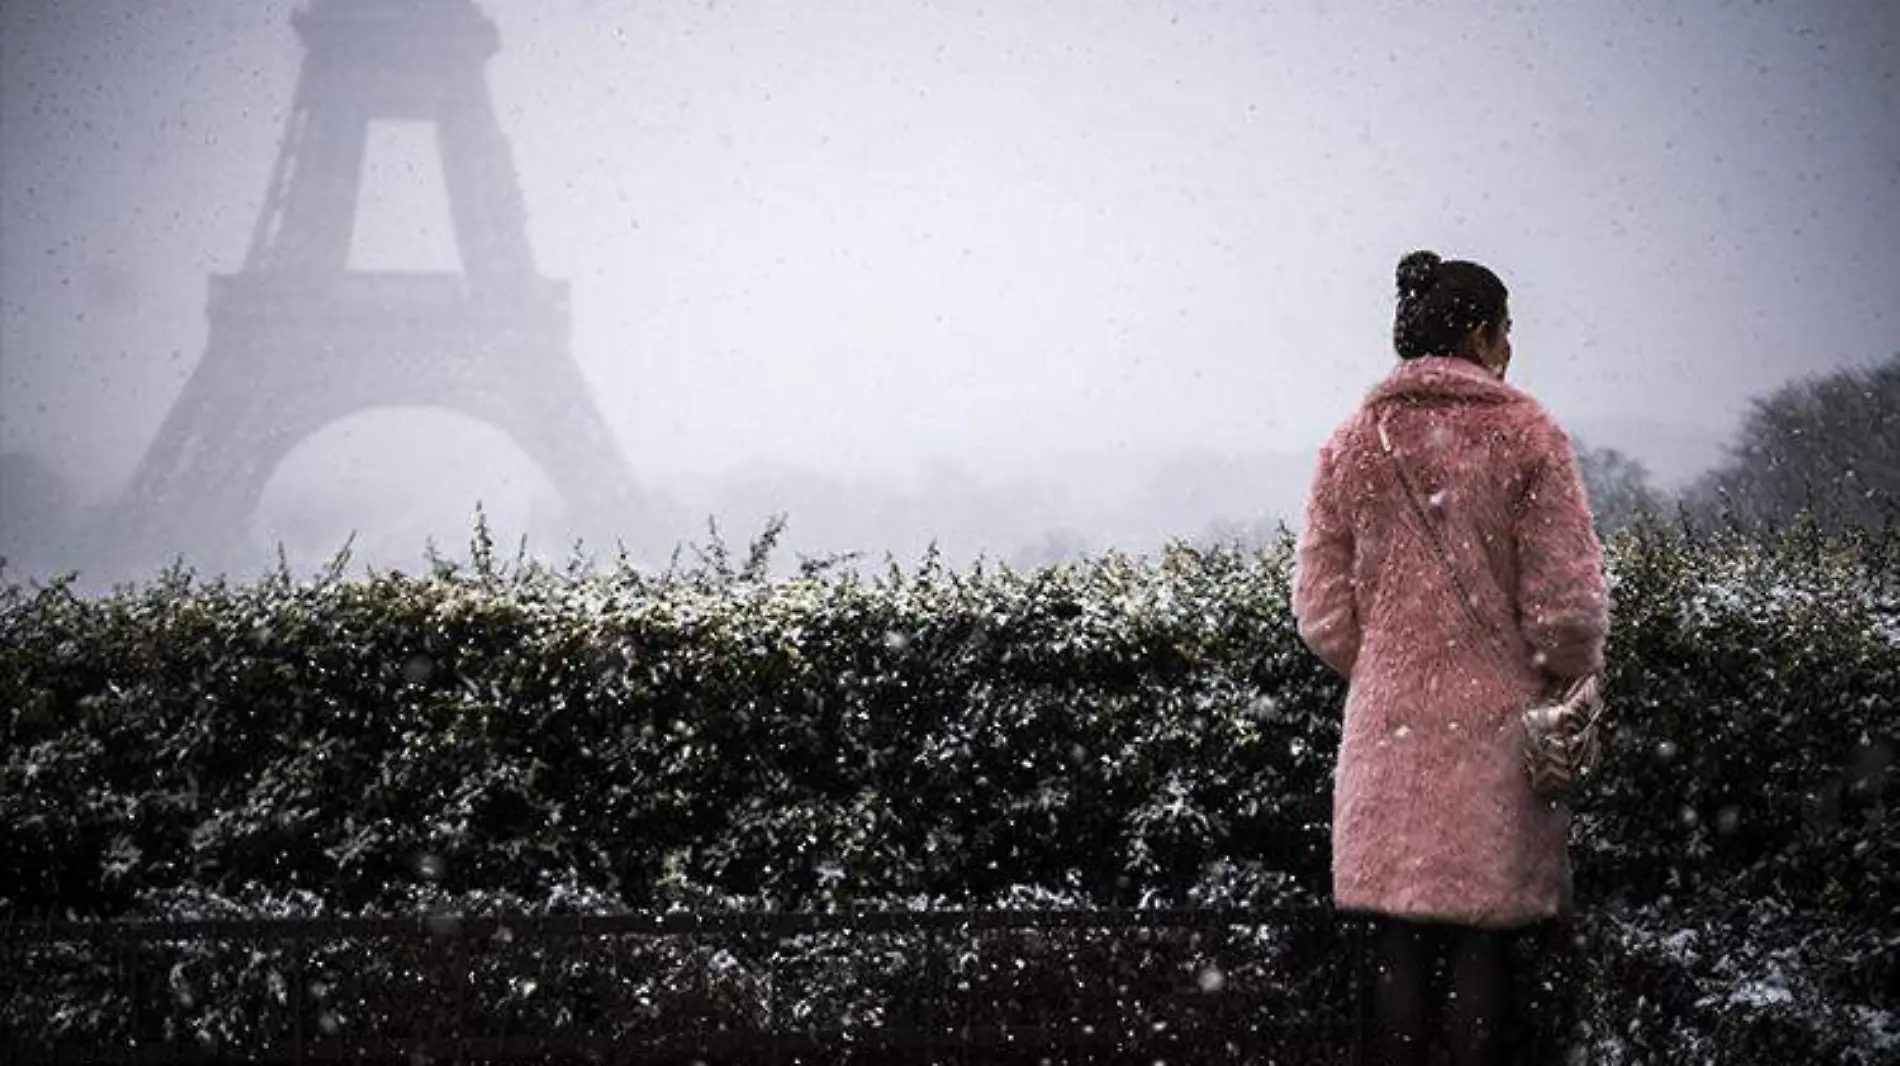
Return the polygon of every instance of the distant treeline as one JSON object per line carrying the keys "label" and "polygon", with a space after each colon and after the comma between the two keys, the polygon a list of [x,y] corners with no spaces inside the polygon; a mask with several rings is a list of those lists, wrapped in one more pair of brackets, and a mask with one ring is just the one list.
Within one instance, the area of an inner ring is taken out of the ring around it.
{"label": "distant treeline", "polygon": [[1881,363],[1800,380],[1754,402],[1723,462],[1677,494],[1655,488],[1642,464],[1613,448],[1579,447],[1579,457],[1600,527],[1617,529],[1642,514],[1682,518],[1706,528],[1725,527],[1757,532],[1781,530],[1803,515],[1826,531],[1879,530],[1900,520],[1900,356],[1900,352]]}
{"label": "distant treeline", "polygon": [[[611,556],[623,541],[650,570],[663,566],[673,549],[703,534],[710,518],[729,529],[754,530],[780,513],[791,518],[787,543],[817,557],[847,556],[874,568],[890,556],[914,558],[933,544],[958,566],[982,556],[1024,568],[1080,558],[1113,548],[1139,555],[1172,540],[1259,548],[1272,543],[1283,525],[1297,525],[1311,464],[1301,456],[1186,451],[1113,461],[1104,456],[1043,459],[1041,472],[994,471],[992,478],[938,462],[911,486],[764,466],[650,489],[649,507],[612,530],[586,537],[585,552]],[[1578,456],[1600,527],[1608,533],[1645,514],[1704,528],[1772,532],[1804,513],[1828,532],[1881,529],[1900,512],[1900,353],[1884,363],[1796,381],[1755,402],[1720,463],[1680,490],[1659,488],[1642,462],[1618,448],[1580,438]],[[297,568],[315,567],[349,540],[360,564],[414,570],[426,555],[430,516],[453,516],[454,530],[438,530],[438,540],[461,541],[478,502],[430,499],[431,486],[389,485],[381,503],[307,499],[277,527],[206,539],[235,542],[235,556],[185,555],[192,566],[247,576],[264,572],[282,549]],[[45,462],[26,454],[0,454],[0,556],[15,577],[43,577],[76,569],[89,589],[149,576],[170,559],[122,559],[121,547],[135,538],[111,527],[109,506],[78,506],[71,490]],[[553,514],[530,514],[521,535],[528,553],[548,563],[567,558],[578,535]]]}

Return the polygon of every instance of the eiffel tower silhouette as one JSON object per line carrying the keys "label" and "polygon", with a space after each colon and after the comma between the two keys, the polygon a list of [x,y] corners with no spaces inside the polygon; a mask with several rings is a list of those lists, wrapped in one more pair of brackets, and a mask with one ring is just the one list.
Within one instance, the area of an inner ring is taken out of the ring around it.
{"label": "eiffel tower silhouette", "polygon": [[[527,238],[524,207],[508,146],[493,110],[483,66],[500,46],[496,27],[471,0],[315,0],[291,19],[306,51],[292,109],[242,270],[210,278],[208,347],[119,499],[116,529],[139,556],[233,557],[271,475],[295,446],[341,418],[391,405],[444,408],[473,417],[506,434],[549,477],[581,529],[609,535],[634,515],[633,478],[571,355],[567,285],[538,275]],[[461,272],[353,271],[348,263],[370,125],[381,119],[433,123]]]}

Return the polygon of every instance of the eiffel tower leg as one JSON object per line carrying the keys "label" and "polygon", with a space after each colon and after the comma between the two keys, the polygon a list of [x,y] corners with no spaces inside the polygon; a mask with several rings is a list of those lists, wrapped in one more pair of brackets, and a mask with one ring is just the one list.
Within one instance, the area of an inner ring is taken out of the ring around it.
{"label": "eiffel tower leg", "polygon": [[210,344],[122,496],[111,523],[118,550],[135,566],[150,566],[182,556],[190,563],[218,568],[239,563],[250,539],[250,524],[269,477],[294,446],[331,417],[330,412],[303,402],[268,406],[257,404],[257,361],[269,349],[263,337],[233,336],[215,324]]}
{"label": "eiffel tower leg", "polygon": [[275,219],[274,239],[252,253],[260,262],[245,269],[287,269],[313,273],[344,271],[348,262],[368,137],[369,115],[364,109],[337,104],[327,109],[306,108],[293,130],[297,136],[295,164],[288,166],[283,182],[281,215]]}
{"label": "eiffel tower leg", "polygon": [[497,125],[488,101],[483,97],[446,107],[438,127],[438,145],[456,239],[473,294],[480,298],[491,293],[512,291],[534,282],[531,250],[526,241],[526,217],[508,146]]}
{"label": "eiffel tower leg", "polygon": [[493,396],[502,401],[487,413],[487,419],[514,439],[547,476],[568,505],[570,525],[595,550],[604,550],[618,539],[637,541],[649,532],[635,527],[653,516],[636,495],[633,476],[607,424],[595,406],[576,362],[564,354],[519,367],[516,386]]}

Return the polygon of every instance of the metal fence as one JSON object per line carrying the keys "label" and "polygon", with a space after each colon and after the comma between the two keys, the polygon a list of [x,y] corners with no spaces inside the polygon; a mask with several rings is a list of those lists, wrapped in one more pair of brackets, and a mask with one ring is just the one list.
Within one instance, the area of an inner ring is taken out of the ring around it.
{"label": "metal fence", "polygon": [[729,1064],[1347,1062],[1362,1013],[1358,925],[1322,908],[1270,910],[899,911],[832,913],[634,913],[603,916],[431,915],[409,918],[14,923],[0,928],[0,1024],[11,1061],[160,1063],[213,1062],[611,1062]]}

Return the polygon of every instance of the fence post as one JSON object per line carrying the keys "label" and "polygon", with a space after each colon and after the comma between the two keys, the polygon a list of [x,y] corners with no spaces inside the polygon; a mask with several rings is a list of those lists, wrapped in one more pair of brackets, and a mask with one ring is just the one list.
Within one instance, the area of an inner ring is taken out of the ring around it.
{"label": "fence post", "polygon": [[304,1025],[306,978],[303,935],[300,929],[290,942],[293,955],[293,991],[291,1004],[293,1012],[293,1057],[298,1066],[302,1066],[305,1058],[305,1046]]}
{"label": "fence post", "polygon": [[1348,933],[1347,939],[1352,958],[1349,971],[1353,987],[1353,1021],[1349,1036],[1352,1045],[1350,1061],[1356,1066],[1361,1066],[1365,1061],[1370,1012],[1368,998],[1371,976],[1369,968],[1365,921],[1351,916],[1335,917],[1346,922]]}
{"label": "fence post", "polygon": [[765,929],[768,1001],[766,1015],[770,1029],[770,1059],[772,1066],[780,1066],[783,1058],[784,1026],[779,1006],[782,992],[780,977],[779,956],[785,933],[783,928],[767,922]]}
{"label": "fence post", "polygon": [[468,993],[470,964],[465,960],[465,955],[472,954],[467,943],[466,926],[458,918],[450,959],[456,999],[455,1029],[456,1043],[455,1061],[459,1064],[466,1060],[468,1023]]}
{"label": "fence post", "polygon": [[944,993],[941,966],[941,944],[940,931],[936,923],[929,921],[927,912],[922,923],[927,932],[926,939],[926,967],[927,1007],[925,1013],[925,1049],[928,1061],[932,1066],[936,1066],[942,1001]]}

